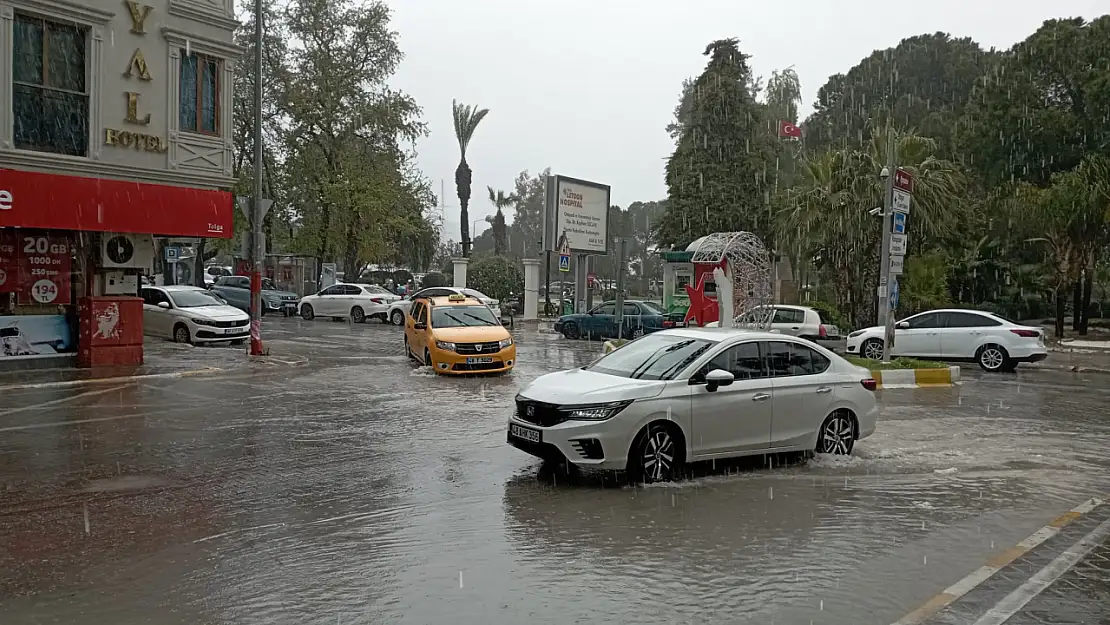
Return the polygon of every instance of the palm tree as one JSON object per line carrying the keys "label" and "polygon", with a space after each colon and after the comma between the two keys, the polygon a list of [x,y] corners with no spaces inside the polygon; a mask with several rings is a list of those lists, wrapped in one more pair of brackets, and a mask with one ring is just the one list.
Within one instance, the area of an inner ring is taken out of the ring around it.
{"label": "palm tree", "polygon": [[453,100],[453,116],[454,128],[460,149],[460,161],[455,173],[457,192],[460,202],[461,237],[462,251],[463,256],[469,258],[471,251],[471,241],[469,229],[469,219],[468,206],[471,195],[472,172],[466,160],[466,151],[469,143],[478,125],[485,117],[489,113],[489,109],[478,109],[474,107],[461,104]]}
{"label": "palm tree", "polygon": [[501,255],[507,252],[506,231],[506,225],[503,208],[512,206],[516,200],[515,195],[507,194],[501,190],[496,191],[490,186],[488,186],[489,200],[496,206],[496,214],[491,218],[487,218],[493,229],[495,252],[496,255]]}

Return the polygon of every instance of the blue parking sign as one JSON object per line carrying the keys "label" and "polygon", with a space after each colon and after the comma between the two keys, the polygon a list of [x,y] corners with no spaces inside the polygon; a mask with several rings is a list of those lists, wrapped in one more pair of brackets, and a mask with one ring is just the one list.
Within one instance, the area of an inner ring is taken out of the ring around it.
{"label": "blue parking sign", "polygon": [[892,230],[893,234],[904,234],[906,230],[906,213],[894,212],[892,216],[893,217]]}
{"label": "blue parking sign", "polygon": [[569,272],[570,266],[570,256],[566,254],[561,254],[559,258],[559,271],[564,272]]}

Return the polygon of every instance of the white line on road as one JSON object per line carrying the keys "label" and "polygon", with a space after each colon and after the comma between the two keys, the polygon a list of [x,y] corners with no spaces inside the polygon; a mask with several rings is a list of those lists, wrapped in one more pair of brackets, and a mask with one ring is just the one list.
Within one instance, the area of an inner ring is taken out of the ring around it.
{"label": "white line on road", "polygon": [[974,625],[1001,625],[1067,572],[1110,535],[1110,519],[1108,519],[1039,571],[1023,584],[1000,601],[978,620]]}
{"label": "white line on road", "polygon": [[129,385],[126,384],[118,386],[99,390],[89,391],[58,399],[32,405],[0,411],[0,417],[27,411],[45,408],[63,403],[70,402],[85,397],[101,395],[117,391],[127,387]]}

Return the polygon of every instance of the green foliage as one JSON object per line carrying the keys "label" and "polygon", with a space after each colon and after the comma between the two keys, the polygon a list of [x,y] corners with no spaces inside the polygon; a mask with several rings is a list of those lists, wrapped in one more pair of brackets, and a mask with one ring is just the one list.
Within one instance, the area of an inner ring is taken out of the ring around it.
{"label": "green foliage", "polygon": [[489,114],[489,109],[480,109],[453,101],[452,108],[454,130],[460,149],[460,161],[455,173],[456,188],[460,204],[461,236],[462,254],[465,258],[471,256],[471,237],[468,207],[471,196],[472,171],[466,160],[466,151],[478,125]]}
{"label": "green foliage", "polygon": [[948,307],[950,303],[948,283],[949,261],[946,251],[938,249],[907,257],[905,264],[905,273],[899,280],[900,317],[926,310]]}
{"label": "green foliage", "polygon": [[507,299],[510,295],[522,293],[523,288],[523,274],[514,261],[504,256],[489,256],[476,259],[468,266],[467,285],[497,299]]}
{"label": "green foliage", "polygon": [[848,323],[846,318],[835,308],[835,306],[824,301],[817,300],[805,302],[804,305],[817,310],[823,322],[835,326],[843,332],[846,332],[851,327]]}
{"label": "green foliage", "polygon": [[424,275],[422,279],[420,288],[424,288],[449,286],[452,280],[448,278],[448,276],[443,273],[437,272],[429,272]]}
{"label": "green foliage", "polygon": [[890,370],[913,369],[937,369],[946,368],[950,365],[941,362],[922,360],[906,357],[901,357],[895,358],[887,363],[854,356],[844,356],[848,361],[857,366],[864,367],[870,370]]}

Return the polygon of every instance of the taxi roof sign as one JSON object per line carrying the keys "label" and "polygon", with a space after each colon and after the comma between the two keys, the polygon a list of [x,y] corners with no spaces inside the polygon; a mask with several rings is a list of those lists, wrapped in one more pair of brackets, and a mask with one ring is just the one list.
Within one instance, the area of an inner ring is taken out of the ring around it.
{"label": "taxi roof sign", "polygon": [[453,302],[459,302],[464,301],[467,299],[465,295],[456,293],[448,295],[448,301]]}

